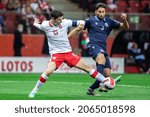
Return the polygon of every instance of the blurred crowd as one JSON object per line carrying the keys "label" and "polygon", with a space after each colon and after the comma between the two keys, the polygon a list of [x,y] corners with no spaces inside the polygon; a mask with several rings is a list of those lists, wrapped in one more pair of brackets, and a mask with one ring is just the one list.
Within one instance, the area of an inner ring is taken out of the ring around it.
{"label": "blurred crowd", "polygon": [[[55,9],[54,5],[49,1],[50,2],[46,2],[45,0],[0,0],[0,33],[13,33],[15,29],[17,24],[22,24],[24,29],[23,32],[24,33],[30,34],[39,33],[39,31],[34,29],[32,25],[34,17],[40,18],[39,19],[41,20],[50,18],[50,12],[54,9]],[[80,7],[89,13],[94,11],[95,6],[98,2],[102,2],[107,4],[108,8],[107,9],[108,12],[134,12],[150,13],[150,1],[148,0],[69,0],[76,3],[80,6],[78,7]],[[142,16],[146,19],[144,21],[140,20],[143,22],[147,23],[146,21],[150,22],[149,21],[149,17],[146,17]]]}
{"label": "blurred crowd", "polygon": [[148,43],[150,42],[144,43],[144,47],[145,46],[143,50],[138,46],[140,45],[136,42],[132,41],[133,42],[129,42],[128,45],[127,49],[128,51],[129,56],[132,61],[133,59],[135,63],[138,67],[139,66],[141,72],[144,73],[150,73],[150,43]]}
{"label": "blurred crowd", "polygon": [[107,10],[110,12],[141,12],[150,13],[150,1],[148,0],[71,0],[71,1],[76,3],[80,5],[79,6],[85,10],[87,10],[87,12],[93,12],[96,4],[100,2],[102,2],[106,4],[107,4],[108,8]]}
{"label": "blurred crowd", "polygon": [[50,13],[54,8],[54,7],[51,2],[47,2],[43,0],[0,0],[0,32],[3,33],[13,33],[16,24],[22,24],[24,29],[23,32],[26,33],[30,34],[31,33],[38,33],[37,30],[34,29],[32,25],[33,21],[34,18],[36,17],[40,19],[41,20],[45,19],[49,19],[50,17]]}
{"label": "blurred crowd", "polygon": [[[37,18],[42,21],[43,20],[50,19],[50,15],[51,11],[55,9],[55,7],[51,2],[47,2],[44,0],[0,0],[0,34],[7,33],[13,33],[15,38],[14,45],[14,56],[21,56],[21,48],[26,45],[24,45],[22,41],[22,34],[34,34],[41,33],[41,31],[37,30],[33,27],[33,22],[35,18]],[[81,8],[88,13],[89,13],[93,12],[96,4],[100,2],[106,3],[108,7],[107,8],[107,12],[118,13],[122,12],[131,13],[150,13],[150,0],[69,0],[71,1],[78,4],[80,8]],[[141,68],[142,72],[145,72],[150,73],[150,39],[145,40],[145,36],[138,36],[134,37],[132,34],[128,34],[127,39],[125,39],[129,41],[127,45],[127,54],[130,56],[128,57],[134,59],[135,63]],[[81,56],[89,56],[86,49],[87,49],[86,46],[89,41],[89,39],[88,35],[86,31],[82,31],[79,36],[79,47],[81,50]],[[141,16],[140,22],[139,24],[139,28],[143,30],[143,27],[149,29],[150,25],[150,17],[148,16]],[[48,54],[47,40],[45,36],[44,40],[44,44],[43,48],[42,53],[47,54]],[[137,42],[137,37],[143,37],[145,41],[141,41]],[[130,27],[132,27],[132,24],[130,24]],[[144,33],[140,35],[145,35]]]}

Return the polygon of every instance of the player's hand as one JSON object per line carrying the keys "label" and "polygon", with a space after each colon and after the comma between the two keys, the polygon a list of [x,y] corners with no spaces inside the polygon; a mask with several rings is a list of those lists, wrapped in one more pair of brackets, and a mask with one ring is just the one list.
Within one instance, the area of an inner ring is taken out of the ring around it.
{"label": "player's hand", "polygon": [[75,29],[78,31],[79,31],[83,30],[84,26],[83,24],[79,24],[79,26]]}
{"label": "player's hand", "polygon": [[127,15],[125,13],[121,13],[121,19],[126,20],[127,19]]}
{"label": "player's hand", "polygon": [[40,24],[41,22],[37,17],[34,21],[34,23],[36,23]]}

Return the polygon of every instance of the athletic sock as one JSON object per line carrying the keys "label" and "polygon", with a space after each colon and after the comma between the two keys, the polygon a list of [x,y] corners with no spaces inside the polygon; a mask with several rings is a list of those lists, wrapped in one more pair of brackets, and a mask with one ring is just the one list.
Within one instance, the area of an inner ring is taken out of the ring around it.
{"label": "athletic sock", "polygon": [[88,73],[92,76],[90,77],[92,77],[97,79],[98,81],[103,82],[105,79],[105,77],[97,71],[93,69]]}
{"label": "athletic sock", "polygon": [[47,81],[48,77],[49,76],[47,76],[43,73],[40,77],[40,78],[34,88],[33,91],[38,91],[39,88]]}
{"label": "athletic sock", "polygon": [[[101,81],[97,79],[98,80],[94,80],[96,81],[90,86],[90,89],[94,90],[94,89],[98,88]],[[103,74],[104,66],[105,65],[99,64],[98,63],[97,68],[98,72],[102,74]],[[103,77],[104,77],[104,76],[103,75]]]}
{"label": "athletic sock", "polygon": [[90,87],[91,90],[93,90],[99,87],[100,81],[99,80],[95,80],[95,81]]}

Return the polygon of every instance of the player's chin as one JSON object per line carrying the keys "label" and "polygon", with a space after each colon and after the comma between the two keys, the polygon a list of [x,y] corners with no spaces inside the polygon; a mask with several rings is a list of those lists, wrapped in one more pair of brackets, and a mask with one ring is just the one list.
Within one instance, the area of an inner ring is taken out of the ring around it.
{"label": "player's chin", "polygon": [[104,18],[101,16],[99,16],[99,19],[102,20]]}

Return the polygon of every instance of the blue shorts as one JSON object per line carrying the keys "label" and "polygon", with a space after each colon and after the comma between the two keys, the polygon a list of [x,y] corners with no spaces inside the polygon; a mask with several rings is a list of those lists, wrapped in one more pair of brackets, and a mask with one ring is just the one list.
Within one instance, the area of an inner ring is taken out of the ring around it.
{"label": "blue shorts", "polygon": [[111,70],[111,66],[109,57],[107,53],[103,48],[98,45],[94,44],[94,45],[87,46],[89,47],[87,49],[90,55],[90,57],[91,55],[94,60],[95,60],[98,55],[100,54],[104,54],[106,61],[104,68],[110,68]]}

